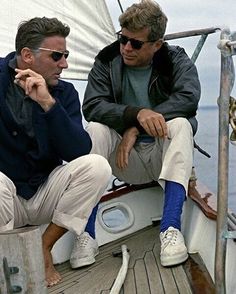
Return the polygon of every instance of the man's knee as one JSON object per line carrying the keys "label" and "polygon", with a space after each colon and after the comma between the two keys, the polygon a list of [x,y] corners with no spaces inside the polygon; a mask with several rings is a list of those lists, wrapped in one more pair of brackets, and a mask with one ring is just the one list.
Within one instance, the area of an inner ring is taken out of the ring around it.
{"label": "man's knee", "polygon": [[91,171],[92,171],[91,176],[94,180],[104,182],[108,182],[111,177],[112,173],[111,168],[108,162],[103,156],[96,154],[89,154],[91,155],[87,155],[87,162]]}
{"label": "man's knee", "polygon": [[184,132],[185,133],[190,135],[188,136],[192,136],[193,134],[192,128],[190,122],[185,118],[179,117],[167,122],[169,132],[171,133],[171,137],[173,137],[173,135],[180,132]]}
{"label": "man's knee", "polygon": [[171,123],[169,124],[172,124],[178,128],[184,127],[182,128],[189,128],[187,129],[191,128],[191,124],[190,123],[187,119],[182,117],[177,117],[179,118],[176,118],[172,120],[168,121]]}
{"label": "man's knee", "polygon": [[4,173],[0,172],[0,194],[2,199],[4,195],[11,195],[11,198],[15,193],[16,195],[16,189],[14,184]]}
{"label": "man's knee", "polygon": [[[88,154],[78,159],[73,162],[74,167],[76,163],[78,167],[78,173],[75,171],[72,179],[73,183],[71,187],[78,186],[79,191],[89,191],[90,198],[94,198],[98,203],[109,183],[111,179],[112,173],[111,168],[107,160],[103,156],[96,154]],[[76,161],[79,160],[80,162]]]}
{"label": "man's knee", "polygon": [[0,172],[0,196],[1,194],[0,201],[0,231],[5,231],[13,228],[13,220],[12,222],[13,217],[14,207],[13,198],[16,192],[15,186],[14,185],[10,179],[4,174]]}

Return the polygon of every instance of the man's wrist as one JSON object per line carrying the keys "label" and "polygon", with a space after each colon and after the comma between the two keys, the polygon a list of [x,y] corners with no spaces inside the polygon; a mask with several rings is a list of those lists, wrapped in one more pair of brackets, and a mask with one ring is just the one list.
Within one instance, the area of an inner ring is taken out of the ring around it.
{"label": "man's wrist", "polygon": [[39,103],[41,107],[42,107],[45,112],[49,111],[54,105],[56,102],[56,101],[52,96],[51,99],[50,99],[44,103]]}
{"label": "man's wrist", "polygon": [[138,136],[140,132],[139,131],[137,127],[131,127],[130,130],[130,132],[134,134],[136,136]]}

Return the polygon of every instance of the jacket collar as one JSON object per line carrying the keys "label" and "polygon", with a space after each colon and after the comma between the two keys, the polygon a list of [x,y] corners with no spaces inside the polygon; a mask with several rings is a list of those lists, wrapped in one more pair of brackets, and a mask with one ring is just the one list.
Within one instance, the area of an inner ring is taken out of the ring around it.
{"label": "jacket collar", "polygon": [[[170,46],[165,41],[162,46],[155,54],[153,58],[153,67],[156,72],[163,75],[167,76],[171,75],[172,71],[173,64],[172,63],[169,52],[170,50]],[[105,63],[110,62],[116,57],[121,54],[120,53],[120,45],[118,41],[115,41],[115,42],[109,45],[100,51],[96,58],[97,58],[102,61],[101,62]]]}

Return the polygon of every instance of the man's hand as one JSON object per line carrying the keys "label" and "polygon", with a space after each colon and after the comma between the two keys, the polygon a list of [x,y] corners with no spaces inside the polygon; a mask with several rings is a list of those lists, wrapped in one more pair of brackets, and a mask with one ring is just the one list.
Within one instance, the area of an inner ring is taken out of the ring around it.
{"label": "man's hand", "polygon": [[118,147],[116,155],[116,164],[118,168],[122,169],[128,166],[129,155],[131,150],[136,142],[137,136],[139,133],[138,129],[136,127],[132,127],[132,128],[127,129],[123,135],[122,139]]}
{"label": "man's hand", "polygon": [[152,110],[148,109],[143,109],[141,110],[140,110],[137,116],[137,118],[140,124],[144,129],[147,133],[149,135],[155,137],[162,137],[166,138],[167,136],[167,125],[163,116],[163,115]]}
{"label": "man's hand", "polygon": [[14,70],[18,73],[16,74],[14,82],[24,89],[26,95],[28,95],[31,99],[35,101],[46,111],[47,111],[55,104],[55,100],[50,94],[47,87],[45,79],[39,74],[29,69],[24,70],[16,69]]}

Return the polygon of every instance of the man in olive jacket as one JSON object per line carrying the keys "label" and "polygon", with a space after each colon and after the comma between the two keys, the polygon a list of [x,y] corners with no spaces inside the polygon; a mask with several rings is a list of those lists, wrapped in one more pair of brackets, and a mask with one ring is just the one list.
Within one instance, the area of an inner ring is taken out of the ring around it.
{"label": "man in olive jacket", "polygon": [[89,76],[83,104],[83,113],[88,123],[87,129],[93,141],[92,153],[100,154],[109,160],[114,175],[123,181],[133,184],[147,183],[153,181],[158,181],[164,191],[165,199],[160,229],[161,251],[160,258],[163,266],[169,266],[184,262],[188,256],[181,229],[181,217],[183,204],[186,198],[193,160],[193,136],[197,129],[196,113],[200,96],[200,85],[196,68],[185,52],[183,48],[169,45],[162,40],[166,29],[167,18],[157,3],[151,0],[143,0],[138,4],[134,4],[125,11],[119,18],[121,30],[118,34],[118,41],[103,49],[98,55]]}

